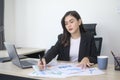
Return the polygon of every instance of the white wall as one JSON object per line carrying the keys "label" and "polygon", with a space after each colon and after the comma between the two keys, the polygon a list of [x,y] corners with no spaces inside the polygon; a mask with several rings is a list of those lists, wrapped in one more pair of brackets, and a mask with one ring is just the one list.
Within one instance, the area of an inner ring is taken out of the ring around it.
{"label": "white wall", "polygon": [[6,40],[13,43],[14,41],[15,43],[15,38],[16,34],[15,36],[16,31],[15,28],[16,30],[15,21],[15,8],[14,3],[15,5],[14,0],[5,0],[4,4],[5,2],[4,8],[5,6],[4,11],[4,20],[5,34],[5,40]]}
{"label": "white wall", "polygon": [[107,55],[110,57],[109,61],[111,58],[111,62],[113,62],[113,59],[110,53],[111,49],[112,50],[118,55],[120,54],[120,40],[119,36],[120,32],[120,12],[117,11],[120,4],[119,3],[120,1],[118,0],[73,0],[5,0],[5,29],[6,41],[10,41],[14,43],[18,46],[25,47],[47,48],[48,48],[55,43],[57,39],[57,35],[61,33],[62,32],[61,21],[62,16],[64,15],[66,11],[71,10],[75,10],[79,12],[83,20],[83,23],[97,23],[96,29],[97,31],[97,36],[99,36],[103,37],[103,42],[101,55]]}

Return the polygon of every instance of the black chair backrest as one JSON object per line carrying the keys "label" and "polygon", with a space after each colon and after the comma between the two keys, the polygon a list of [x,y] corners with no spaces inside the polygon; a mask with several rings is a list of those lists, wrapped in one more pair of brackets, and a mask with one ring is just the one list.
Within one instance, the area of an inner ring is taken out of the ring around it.
{"label": "black chair backrest", "polygon": [[97,50],[97,52],[98,56],[99,56],[101,52],[102,42],[103,38],[101,37],[95,37],[94,40],[95,38],[95,43]]}
{"label": "black chair backrest", "polygon": [[96,35],[96,25],[98,24],[94,23],[89,23],[91,24],[83,24],[84,29],[89,32],[90,32],[94,35]]}

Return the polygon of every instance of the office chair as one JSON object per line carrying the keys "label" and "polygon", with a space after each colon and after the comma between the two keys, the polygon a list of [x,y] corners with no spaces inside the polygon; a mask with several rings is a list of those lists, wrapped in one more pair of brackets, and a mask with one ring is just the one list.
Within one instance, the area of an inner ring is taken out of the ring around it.
{"label": "office chair", "polygon": [[89,23],[91,24],[83,24],[84,29],[89,32],[91,32],[95,37],[96,33],[96,25],[98,24],[94,23]]}
{"label": "office chair", "polygon": [[99,56],[101,52],[102,42],[103,38],[101,37],[95,37],[94,40],[95,38],[95,43],[97,50],[97,55]]}
{"label": "office chair", "polygon": [[[84,29],[89,32],[93,34],[94,36],[98,35],[96,33],[96,25],[98,24],[94,23],[90,23],[88,24],[83,24]],[[97,55],[100,55],[101,51],[102,43],[102,37],[94,37],[95,41],[95,43],[97,50]]]}

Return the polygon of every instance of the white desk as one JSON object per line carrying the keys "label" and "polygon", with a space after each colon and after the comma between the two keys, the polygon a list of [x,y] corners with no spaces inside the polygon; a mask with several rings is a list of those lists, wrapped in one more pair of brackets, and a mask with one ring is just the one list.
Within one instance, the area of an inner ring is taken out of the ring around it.
{"label": "white desk", "polygon": [[[31,55],[34,59],[35,55],[38,55],[40,53],[44,53],[45,49],[31,48],[20,48],[16,50],[18,51],[17,52],[20,57],[21,58],[25,58],[27,55],[27,57],[31,57]],[[9,58],[7,50],[0,50],[0,62],[5,62],[10,60],[10,58]]]}
{"label": "white desk", "polygon": [[3,74],[7,74],[17,76],[31,78],[35,79],[50,80],[120,80],[120,71],[116,71],[114,70],[114,66],[109,64],[108,67],[108,68],[109,69],[105,70],[105,74],[94,76],[79,76],[75,77],[61,78],[48,78],[36,77],[28,76],[28,73],[30,73],[34,70],[32,68],[26,69],[21,69],[18,67],[14,65],[10,62],[5,62],[7,63],[0,63],[0,73]]}
{"label": "white desk", "polygon": [[[20,55],[26,55],[35,53],[43,51],[45,51],[45,49],[33,48],[19,48],[18,50],[17,48],[17,53]],[[0,57],[8,57],[8,52],[5,50],[0,50]]]}

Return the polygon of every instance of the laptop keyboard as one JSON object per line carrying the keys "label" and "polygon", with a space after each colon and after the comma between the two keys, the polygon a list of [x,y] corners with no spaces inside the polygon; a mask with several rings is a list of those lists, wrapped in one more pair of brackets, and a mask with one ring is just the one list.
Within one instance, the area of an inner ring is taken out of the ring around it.
{"label": "laptop keyboard", "polygon": [[36,64],[31,62],[25,61],[21,61],[21,63],[23,66],[34,65]]}

